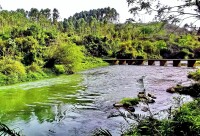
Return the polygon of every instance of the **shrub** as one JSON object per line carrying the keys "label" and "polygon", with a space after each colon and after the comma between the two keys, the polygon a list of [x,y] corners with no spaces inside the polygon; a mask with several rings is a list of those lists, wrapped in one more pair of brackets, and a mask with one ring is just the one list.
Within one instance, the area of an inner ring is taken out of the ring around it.
{"label": "shrub", "polygon": [[5,75],[1,73],[0,74],[0,85],[5,85],[6,81],[6,77],[7,79],[6,75]]}
{"label": "shrub", "polygon": [[126,136],[130,135],[134,136],[133,135],[137,136],[146,135],[151,136],[149,135],[156,136],[166,136],[170,135],[175,136],[195,136],[200,135],[200,111],[199,113],[200,105],[200,99],[196,99],[195,101],[185,104],[177,110],[173,112],[171,112],[170,118],[166,119],[160,120],[157,119],[152,116],[145,117],[141,115],[136,114],[135,117],[136,120],[138,124],[136,124],[134,123],[129,130],[122,135],[126,135]]}
{"label": "shrub", "polygon": [[154,43],[157,48],[160,49],[166,49],[167,47],[167,45],[165,41],[161,40],[157,41]]}
{"label": "shrub", "polygon": [[55,65],[54,67],[56,74],[61,74],[65,73],[65,66],[63,65]]}
{"label": "shrub", "polygon": [[27,67],[27,72],[42,72],[42,71],[41,67],[36,64],[37,63],[32,63],[31,65]]}
{"label": "shrub", "polygon": [[59,64],[61,64],[65,66],[65,71],[71,73],[75,72],[80,68],[82,60],[83,60],[84,56],[83,52],[82,51],[83,48],[73,43],[69,42],[68,43],[64,43],[66,44],[61,43],[57,45],[53,45],[47,49],[47,52],[49,52],[47,58],[48,58],[46,63],[44,67],[50,68],[54,68],[56,63],[59,62]]}
{"label": "shrub", "polygon": [[192,102],[185,104],[176,112],[174,116],[173,123],[172,123],[174,127],[174,134],[177,135],[199,135],[200,133],[200,111],[199,113],[200,105],[200,99],[197,99]]}
{"label": "shrub", "polygon": [[188,78],[191,78],[197,81],[200,81],[200,69],[199,69],[195,72],[190,72],[188,76]]}
{"label": "shrub", "polygon": [[5,75],[13,75],[15,74],[19,76],[23,76],[27,73],[26,72],[25,68],[22,63],[19,62],[8,58],[5,58],[1,60],[0,63],[0,72],[4,74]]}
{"label": "shrub", "polygon": [[143,44],[143,48],[144,52],[149,53],[147,54],[151,54],[156,53],[157,47],[153,45],[150,41],[144,41]]}
{"label": "shrub", "polygon": [[22,63],[19,62],[11,59],[9,58],[3,58],[0,62],[0,78],[1,82],[0,84],[11,84],[19,82],[24,80],[26,75],[26,71],[25,68]]}
{"label": "shrub", "polygon": [[38,73],[40,72],[29,72],[27,75],[27,76],[26,80],[29,81],[31,81],[41,79],[47,77],[49,77],[43,72]]}

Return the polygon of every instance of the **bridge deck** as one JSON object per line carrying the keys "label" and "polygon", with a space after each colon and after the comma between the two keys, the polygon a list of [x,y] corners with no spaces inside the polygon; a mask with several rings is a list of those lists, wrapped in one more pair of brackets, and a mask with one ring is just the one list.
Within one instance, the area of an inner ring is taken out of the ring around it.
{"label": "bridge deck", "polygon": [[148,65],[155,65],[155,61],[160,61],[160,66],[167,66],[167,61],[173,61],[173,66],[176,67],[180,67],[181,65],[181,61],[187,61],[187,66],[190,67],[194,67],[194,66],[196,62],[196,61],[200,61],[200,59],[102,59],[105,61],[111,64],[115,65],[119,64],[120,65],[127,65],[125,64],[132,65],[143,65],[146,60],[148,63]]}
{"label": "bridge deck", "polygon": [[175,60],[186,61],[191,60],[200,61],[200,59],[103,59],[104,61],[109,60],[107,61],[112,60],[128,60],[132,61],[130,60],[134,61],[141,60],[146,61],[150,60],[157,61],[163,61],[161,60],[171,61]]}

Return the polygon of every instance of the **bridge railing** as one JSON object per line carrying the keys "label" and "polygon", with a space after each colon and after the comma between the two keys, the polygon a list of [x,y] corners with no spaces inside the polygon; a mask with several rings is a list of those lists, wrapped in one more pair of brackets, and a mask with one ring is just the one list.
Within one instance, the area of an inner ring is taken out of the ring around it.
{"label": "bridge railing", "polygon": [[170,61],[174,62],[173,63],[173,66],[176,67],[180,67],[181,65],[181,61],[187,61],[187,66],[190,67],[194,67],[196,62],[196,61],[200,61],[200,59],[105,59],[103,60],[111,64],[112,65],[128,65],[126,64],[131,65],[144,65],[145,62],[148,62],[148,65],[155,65],[155,62],[158,61],[160,62],[160,66],[167,66],[167,62]]}

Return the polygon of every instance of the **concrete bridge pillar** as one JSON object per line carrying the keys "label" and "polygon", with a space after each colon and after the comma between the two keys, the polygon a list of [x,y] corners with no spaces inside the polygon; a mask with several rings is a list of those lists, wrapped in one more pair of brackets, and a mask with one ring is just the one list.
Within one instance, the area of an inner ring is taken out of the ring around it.
{"label": "concrete bridge pillar", "polygon": [[190,67],[194,67],[196,60],[188,60],[187,66]]}
{"label": "concrete bridge pillar", "polygon": [[126,60],[119,60],[119,65],[126,65]]}
{"label": "concrete bridge pillar", "polygon": [[119,61],[117,60],[113,60],[112,63],[112,65],[118,65],[119,63]]}
{"label": "concrete bridge pillar", "polygon": [[133,60],[128,60],[125,62],[129,64],[127,65],[133,65],[135,61]]}
{"label": "concrete bridge pillar", "polygon": [[136,60],[135,63],[135,65],[144,65],[144,60]]}
{"label": "concrete bridge pillar", "polygon": [[176,67],[180,67],[181,65],[180,61],[181,63],[181,60],[173,60],[173,66]]}
{"label": "concrete bridge pillar", "polygon": [[160,60],[160,66],[167,66],[167,60]]}
{"label": "concrete bridge pillar", "polygon": [[118,65],[118,60],[103,60],[105,61],[111,65]]}
{"label": "concrete bridge pillar", "polygon": [[155,65],[155,60],[148,60],[148,65]]}

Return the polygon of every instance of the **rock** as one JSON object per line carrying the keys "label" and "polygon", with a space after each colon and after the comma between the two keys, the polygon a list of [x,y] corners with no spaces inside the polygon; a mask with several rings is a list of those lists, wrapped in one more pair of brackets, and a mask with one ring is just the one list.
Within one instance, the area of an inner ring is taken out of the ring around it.
{"label": "rock", "polygon": [[154,99],[155,99],[157,98],[153,95],[149,93],[148,92],[148,96]]}
{"label": "rock", "polygon": [[145,94],[143,94],[139,93],[138,95],[138,99],[139,98],[147,99]]}
{"label": "rock", "polygon": [[124,103],[123,106],[124,108],[128,108],[130,105],[131,104]]}
{"label": "rock", "polygon": [[147,102],[147,99],[145,98],[146,99],[142,98],[139,100],[142,102]]}
{"label": "rock", "polygon": [[169,88],[165,91],[171,93],[175,93],[176,92],[174,87],[170,87],[172,88]]}
{"label": "rock", "polygon": [[129,106],[131,107],[128,107],[128,110],[132,112],[135,112],[135,108],[133,106]]}
{"label": "rock", "polygon": [[107,116],[107,118],[117,117],[120,116],[120,113],[116,112],[111,112],[110,115]]}
{"label": "rock", "polygon": [[148,103],[155,103],[155,100],[151,98],[149,98],[148,101]]}
{"label": "rock", "polygon": [[123,105],[124,104],[116,103],[112,105],[115,107],[123,107]]}
{"label": "rock", "polygon": [[143,107],[141,110],[145,112],[147,112],[149,110],[148,107]]}
{"label": "rock", "polygon": [[145,96],[145,91],[141,91],[143,92],[139,92],[138,94],[144,94]]}

